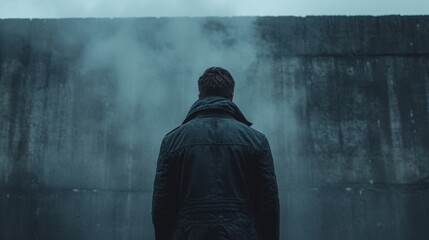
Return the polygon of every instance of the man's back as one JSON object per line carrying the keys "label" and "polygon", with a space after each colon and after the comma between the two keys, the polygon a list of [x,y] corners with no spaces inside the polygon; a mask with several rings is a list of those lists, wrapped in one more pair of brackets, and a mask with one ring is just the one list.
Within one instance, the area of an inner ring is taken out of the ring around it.
{"label": "man's back", "polygon": [[251,123],[246,120],[234,103],[222,97],[210,96],[198,100],[192,107],[183,124],[165,136],[161,148],[154,188],[153,207],[153,218],[157,239],[278,239],[279,209],[277,187],[271,153],[268,142],[265,136],[250,127]]}

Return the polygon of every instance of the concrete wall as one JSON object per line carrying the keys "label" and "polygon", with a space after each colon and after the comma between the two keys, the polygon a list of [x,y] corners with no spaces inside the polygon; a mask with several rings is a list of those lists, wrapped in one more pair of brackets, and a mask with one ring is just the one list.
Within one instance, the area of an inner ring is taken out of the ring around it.
{"label": "concrete wall", "polygon": [[257,129],[267,134],[272,147],[281,198],[281,239],[376,239],[427,240],[429,233],[429,101],[429,16],[405,16],[363,17],[168,18],[21,20],[0,20],[0,239],[153,239],[150,213],[153,178],[160,142],[164,134],[180,124],[197,95],[196,79],[207,66],[220,65],[230,69],[237,82],[236,102]]}

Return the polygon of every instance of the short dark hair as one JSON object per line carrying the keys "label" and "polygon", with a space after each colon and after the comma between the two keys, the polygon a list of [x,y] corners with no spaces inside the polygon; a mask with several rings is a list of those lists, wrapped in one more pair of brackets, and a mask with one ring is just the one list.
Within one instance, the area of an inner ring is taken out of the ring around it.
{"label": "short dark hair", "polygon": [[221,96],[232,100],[233,95],[235,82],[231,74],[226,69],[219,67],[211,67],[206,69],[204,73],[200,77],[198,81],[198,86],[200,94],[200,98],[208,96]]}

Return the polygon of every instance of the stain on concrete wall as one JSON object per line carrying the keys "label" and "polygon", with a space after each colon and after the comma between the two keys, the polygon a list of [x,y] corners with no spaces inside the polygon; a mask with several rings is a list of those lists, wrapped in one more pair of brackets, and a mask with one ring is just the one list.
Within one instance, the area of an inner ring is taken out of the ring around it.
{"label": "stain on concrete wall", "polygon": [[213,65],[224,66],[231,71],[237,82],[235,101],[258,130],[266,133],[272,146],[281,197],[281,239],[427,239],[429,220],[429,32],[429,18],[425,16],[402,16],[363,17],[304,17],[162,18],[111,19],[0,20],[0,210],[0,239],[153,239],[150,213],[153,178],[160,142],[163,136],[182,121],[189,107],[197,97],[197,79],[204,69]]}

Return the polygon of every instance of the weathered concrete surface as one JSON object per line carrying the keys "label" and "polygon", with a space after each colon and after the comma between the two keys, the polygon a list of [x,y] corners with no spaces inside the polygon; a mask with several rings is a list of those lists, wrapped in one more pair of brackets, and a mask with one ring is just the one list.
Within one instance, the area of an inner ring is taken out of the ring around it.
{"label": "weathered concrete surface", "polygon": [[237,82],[236,101],[257,128],[266,133],[272,146],[281,196],[282,225],[281,239],[401,239],[426,240],[429,233],[429,102],[429,16],[331,17],[200,18],[84,19],[39,20],[0,20],[0,239],[153,239],[150,217],[151,195],[157,153],[162,136],[180,123],[196,96],[196,79],[208,64],[220,62],[232,70]]}

